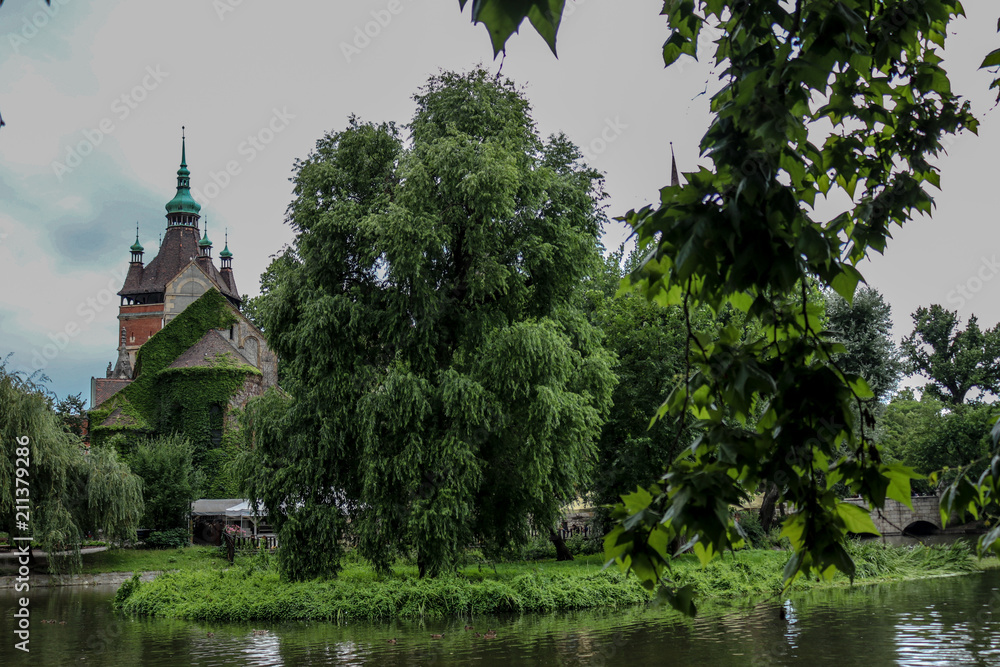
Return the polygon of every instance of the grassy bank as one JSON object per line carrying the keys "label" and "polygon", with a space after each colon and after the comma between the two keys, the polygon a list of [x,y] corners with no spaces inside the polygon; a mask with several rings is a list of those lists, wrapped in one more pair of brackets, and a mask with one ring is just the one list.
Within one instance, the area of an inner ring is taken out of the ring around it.
{"label": "grassy bank", "polygon": [[[613,570],[604,570],[601,556],[588,556],[564,563],[553,562],[499,564],[496,568],[467,567],[443,578],[419,580],[414,567],[400,566],[389,577],[379,579],[365,564],[349,564],[336,580],[295,583],[282,582],[271,564],[248,557],[232,568],[192,569],[167,573],[150,582],[124,585],[117,598],[121,609],[127,613],[216,621],[342,620],[382,620],[392,618],[432,618],[512,612],[547,612],[580,609],[614,609],[648,602],[650,597],[633,579]],[[692,556],[679,558],[675,574],[680,583],[693,583],[700,597],[755,602],[781,592],[781,571],[789,555],[784,551],[746,550],[730,554],[702,569]],[[858,569],[856,583],[898,580],[972,572],[979,567],[966,546],[897,548],[871,543],[851,546]],[[794,590],[850,583],[840,574],[831,582],[797,581]]]}
{"label": "grassy bank", "polygon": [[180,549],[113,549],[84,555],[81,573],[88,574],[119,572],[138,572],[174,570],[189,571],[221,570],[228,567],[228,562],[221,558],[217,548],[203,547],[187,547]]}

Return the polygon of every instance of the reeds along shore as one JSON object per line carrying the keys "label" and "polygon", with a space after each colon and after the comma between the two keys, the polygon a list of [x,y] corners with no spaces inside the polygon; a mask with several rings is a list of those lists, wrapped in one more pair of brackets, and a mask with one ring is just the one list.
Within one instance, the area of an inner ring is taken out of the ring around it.
{"label": "reeds along shore", "polygon": [[[613,569],[602,569],[601,556],[589,556],[567,563],[510,563],[480,570],[474,567],[434,579],[417,579],[414,567],[402,566],[387,578],[378,578],[366,565],[349,565],[336,579],[310,582],[283,582],[272,563],[262,567],[251,559],[225,570],[169,572],[148,583],[126,582],[119,592],[115,606],[125,613],[212,621],[347,620],[382,620],[394,618],[425,618],[518,612],[539,613],[578,609],[611,609],[649,603],[653,597],[634,580]],[[693,583],[700,597],[738,600],[742,604],[764,599],[782,591],[781,573],[788,556],[788,552],[749,549],[730,553],[702,569],[693,556],[678,559],[674,574],[678,584]],[[850,551],[858,567],[855,582],[900,580],[969,572],[979,568],[968,546],[960,543],[939,547],[891,547],[876,543],[853,544]],[[822,585],[842,585],[849,582],[839,574],[830,582],[817,584],[800,578],[792,587],[797,590]]]}

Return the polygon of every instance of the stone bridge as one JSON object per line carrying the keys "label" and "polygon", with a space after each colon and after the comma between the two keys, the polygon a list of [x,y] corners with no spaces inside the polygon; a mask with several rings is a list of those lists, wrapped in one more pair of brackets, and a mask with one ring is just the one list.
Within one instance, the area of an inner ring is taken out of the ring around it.
{"label": "stone bridge", "polygon": [[[895,500],[886,499],[883,510],[872,510],[871,515],[873,522],[882,535],[927,535],[942,531],[938,496],[915,496],[911,498],[913,510]],[[851,498],[844,501],[869,510],[869,505],[861,498]],[[949,518],[948,529],[955,528],[958,522],[956,517]]]}

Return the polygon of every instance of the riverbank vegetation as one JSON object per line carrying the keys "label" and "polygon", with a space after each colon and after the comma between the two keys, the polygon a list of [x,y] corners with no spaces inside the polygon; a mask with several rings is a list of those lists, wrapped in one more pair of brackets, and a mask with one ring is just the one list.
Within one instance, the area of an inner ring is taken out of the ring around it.
{"label": "riverbank vegetation", "polygon": [[[401,561],[383,577],[350,553],[338,578],[303,582],[282,582],[273,558],[265,554],[236,560],[236,566],[225,568],[212,565],[168,572],[149,582],[130,581],[122,586],[114,605],[124,613],[212,621],[322,620],[326,621],[381,620],[396,618],[435,618],[505,613],[538,613],[583,609],[616,609],[650,603],[653,598],[634,577],[626,577],[615,569],[604,569],[601,555],[579,556],[574,560],[476,564],[472,555],[465,566],[436,578],[419,578],[416,563]],[[684,585],[691,584],[699,599],[754,604],[781,593],[783,581],[782,572],[790,553],[786,551],[745,549],[730,553],[702,568],[694,555],[682,555],[676,563],[676,579]],[[896,547],[871,542],[850,544],[851,555],[857,564],[855,583],[869,583],[968,573],[980,568],[966,543],[929,547]],[[804,590],[818,586],[846,586],[851,581],[839,574],[829,583],[798,578],[791,589]]]}

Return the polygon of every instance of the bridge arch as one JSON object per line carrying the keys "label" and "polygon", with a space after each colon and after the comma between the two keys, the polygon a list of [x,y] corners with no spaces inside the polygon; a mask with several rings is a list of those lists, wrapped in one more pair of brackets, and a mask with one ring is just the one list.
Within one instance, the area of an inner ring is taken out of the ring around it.
{"label": "bridge arch", "polygon": [[923,536],[936,534],[942,530],[939,526],[932,522],[921,519],[917,519],[904,527],[902,534],[906,536]]}

